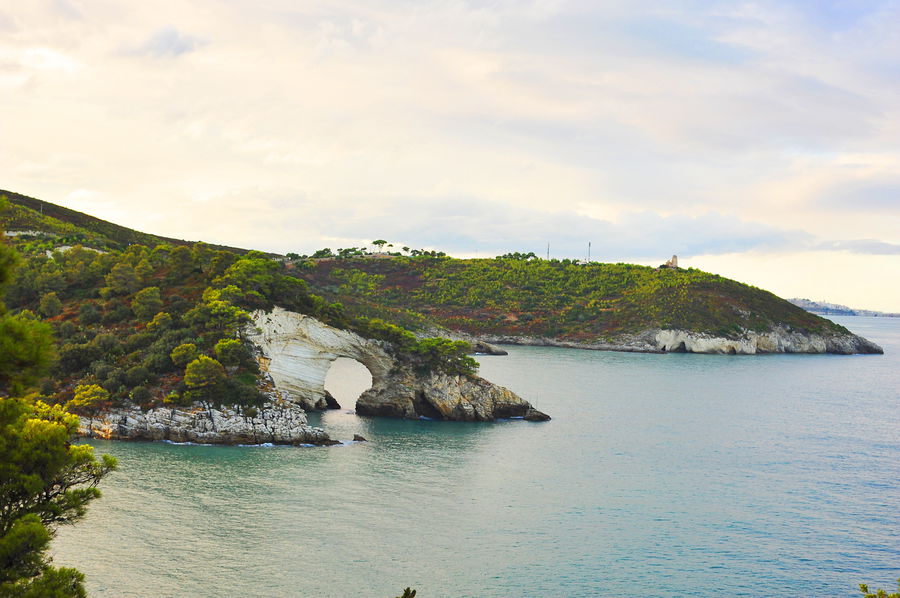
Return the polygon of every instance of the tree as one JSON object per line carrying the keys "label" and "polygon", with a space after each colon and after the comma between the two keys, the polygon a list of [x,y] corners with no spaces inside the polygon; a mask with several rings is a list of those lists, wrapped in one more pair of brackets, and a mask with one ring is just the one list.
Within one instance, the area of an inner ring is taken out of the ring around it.
{"label": "tree", "polygon": [[407,587],[404,591],[402,595],[395,598],[415,598],[417,591],[408,587]]}
{"label": "tree", "polygon": [[96,384],[78,385],[75,390],[74,398],[66,403],[66,408],[73,412],[78,413],[92,414],[97,411],[103,404],[109,400],[109,392],[102,387]]}
{"label": "tree", "polygon": [[185,366],[199,357],[197,346],[193,343],[183,343],[172,350],[170,354],[170,358],[175,365],[180,367]]}
{"label": "tree", "polygon": [[148,330],[153,331],[166,330],[172,327],[173,323],[173,318],[168,312],[158,312],[146,326]]}
{"label": "tree", "polygon": [[99,322],[102,316],[100,310],[92,303],[83,303],[79,309],[79,319],[82,324],[88,326]]}
{"label": "tree", "polygon": [[53,317],[59,315],[62,311],[62,303],[55,292],[48,292],[42,296],[39,306],[39,312],[46,317]]}
{"label": "tree", "polygon": [[378,247],[379,251],[382,249],[385,244],[387,244],[387,240],[380,239],[372,241],[372,245],[374,245]]}
{"label": "tree", "polygon": [[193,401],[213,402],[216,398],[217,392],[227,377],[221,362],[204,355],[202,355],[188,364],[185,371],[184,382],[188,390],[187,396]]}
{"label": "tree", "polygon": [[[11,317],[0,302],[0,595],[27,598],[83,598],[86,594],[83,584],[84,576],[74,569],[51,567],[47,551],[56,525],[76,522],[85,514],[88,503],[101,495],[95,485],[117,466],[115,459],[105,455],[99,461],[94,457],[92,446],[71,444],[79,425],[78,417],[65,412],[62,407],[2,395],[11,391],[18,392],[41,377],[52,357],[52,339],[49,325],[24,317]],[[0,239],[0,290],[12,280],[12,269],[16,263],[16,254]],[[6,203],[0,198],[0,211]]]}
{"label": "tree", "polygon": [[865,595],[864,598],[900,598],[900,580],[898,580],[898,590],[896,593],[892,593],[888,594],[884,589],[878,589],[875,593],[870,593],[868,586],[865,584],[859,584],[859,588],[861,593]]}
{"label": "tree", "polygon": [[0,302],[0,357],[0,394],[7,393],[18,394],[37,382],[46,372],[52,363],[54,351],[53,346],[52,329],[49,324],[31,318],[24,314],[14,316],[4,312],[5,308]]}
{"label": "tree", "polygon": [[0,403],[0,547],[0,596],[81,598],[86,595],[83,585],[84,576],[74,569],[51,567],[47,551],[57,525],[73,523],[84,516],[88,503],[101,495],[96,484],[116,467],[115,459],[105,454],[99,461],[94,457],[92,447],[70,442],[78,430],[78,417],[65,412],[61,406],[49,406],[39,401],[33,404],[23,399],[1,398]]}
{"label": "tree", "polygon": [[177,246],[170,251],[169,258],[169,263],[171,267],[171,278],[178,280],[183,279],[193,272],[195,268],[194,259],[191,250],[184,246]]}
{"label": "tree", "polygon": [[162,309],[163,303],[159,287],[147,287],[136,293],[131,303],[132,310],[137,317],[145,321],[150,319]]}
{"label": "tree", "polygon": [[137,290],[140,283],[138,276],[134,268],[129,264],[125,262],[120,262],[114,265],[105,278],[105,281],[107,286],[105,290],[107,294],[129,294]]}
{"label": "tree", "polygon": [[230,366],[235,366],[240,364],[245,359],[247,352],[242,342],[236,339],[222,339],[216,343],[214,348],[217,358],[222,364]]}

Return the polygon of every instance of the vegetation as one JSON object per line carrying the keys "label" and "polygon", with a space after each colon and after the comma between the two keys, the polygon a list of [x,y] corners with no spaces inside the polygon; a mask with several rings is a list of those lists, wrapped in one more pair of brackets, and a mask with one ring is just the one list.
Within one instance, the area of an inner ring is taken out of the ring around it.
{"label": "vegetation", "polygon": [[[12,316],[0,302],[0,427],[0,597],[42,598],[46,597],[75,598],[85,597],[84,576],[75,569],[52,567],[47,553],[55,528],[60,525],[73,523],[85,515],[87,504],[101,495],[95,485],[116,466],[115,460],[106,455],[97,461],[90,446],[71,444],[78,427],[78,418],[57,405],[51,406],[31,395],[26,398],[16,398],[10,395],[23,393],[46,372],[52,357],[50,327],[26,312]],[[12,283],[12,268],[18,262],[15,253],[0,238],[0,287]],[[78,397],[88,405],[102,388],[82,389]]]}
{"label": "vegetation", "polygon": [[[265,399],[258,387],[258,368],[251,345],[241,336],[253,310],[281,307],[318,318],[328,324],[386,341],[385,347],[414,368],[466,375],[474,373],[478,364],[468,356],[467,344],[434,338],[420,339],[393,323],[390,333],[361,310],[348,311],[340,301],[328,300],[310,291],[310,285],[296,274],[308,260],[298,255],[299,262],[285,263],[257,251],[243,252],[201,244],[172,243],[55,206],[19,196],[0,212],[0,223],[5,229],[28,232],[11,238],[23,256],[18,278],[10,282],[6,296],[12,310],[0,319],[0,372],[8,371],[9,385],[18,387],[36,382],[43,373],[50,373],[40,388],[47,401],[86,415],[99,409],[134,403],[146,409],[165,405],[258,407]],[[373,293],[383,279],[354,270],[341,282],[348,294]],[[339,250],[341,256],[363,255],[363,249]],[[43,214],[28,207],[39,202]],[[44,347],[29,355],[25,347]],[[52,359],[54,330],[56,359]],[[32,369],[21,367],[34,361]]]}
{"label": "vegetation", "polygon": [[[12,311],[0,317],[0,373],[8,372],[10,386],[34,383],[43,371],[53,375],[41,388],[49,402],[83,410],[92,408],[75,397],[78,388],[99,387],[109,395],[95,405],[136,403],[145,408],[175,404],[257,406],[265,399],[257,387],[258,368],[249,343],[241,336],[253,310],[280,306],[381,341],[399,360],[417,369],[472,376],[477,368],[468,344],[425,333],[443,328],[478,334],[553,336],[578,341],[594,341],[655,328],[678,328],[732,337],[778,325],[801,331],[844,331],[840,327],[781,300],[765,291],[701,271],[540,259],[533,253],[512,253],[492,259],[452,259],[439,252],[406,248],[392,253],[393,245],[380,238],[371,243],[378,253],[359,247],[320,250],[308,256],[291,253],[288,258],[166,239],[133,231],[57,206],[18,196],[0,215],[3,228],[23,232],[12,240],[23,255],[19,278],[9,284],[6,297]],[[53,348],[52,331],[57,336],[55,363],[47,350],[25,353],[23,347]],[[34,368],[19,367],[35,360]]]}
{"label": "vegetation", "polygon": [[898,580],[898,592],[888,593],[884,589],[879,589],[874,592],[870,592],[868,587],[865,583],[859,585],[860,592],[865,595],[865,598],[900,598],[900,580]]}
{"label": "vegetation", "polygon": [[[435,324],[471,333],[552,336],[576,340],[594,340],[656,328],[676,328],[732,337],[742,334],[745,330],[762,331],[777,325],[809,332],[845,331],[840,326],[808,313],[766,291],[694,269],[653,268],[627,264],[581,263],[571,260],[541,260],[533,254],[514,253],[491,259],[454,259],[441,256],[420,255],[384,260],[354,258],[337,261],[319,260],[297,273],[332,300],[339,300],[356,311],[416,328]],[[409,317],[410,310],[426,317]]]}

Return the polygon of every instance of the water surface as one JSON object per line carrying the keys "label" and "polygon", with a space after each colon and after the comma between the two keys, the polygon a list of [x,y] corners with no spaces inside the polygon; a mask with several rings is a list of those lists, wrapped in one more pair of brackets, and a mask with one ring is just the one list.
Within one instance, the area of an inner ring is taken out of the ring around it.
{"label": "water surface", "polygon": [[410,584],[424,597],[653,596],[853,596],[858,582],[892,586],[900,571],[900,318],[833,318],[885,347],[886,356],[713,356],[682,354],[646,355],[513,346],[508,357],[481,357],[481,374],[522,394],[555,419],[539,425],[520,421],[475,424],[359,418],[342,410],[312,417],[341,440],[360,433],[372,441],[329,448],[179,446],[161,443],[94,442],[98,449],[118,456],[122,468],[103,483],[104,493],[83,522],[62,531],[55,542],[56,564],[76,566],[87,574],[91,596],[393,597]]}

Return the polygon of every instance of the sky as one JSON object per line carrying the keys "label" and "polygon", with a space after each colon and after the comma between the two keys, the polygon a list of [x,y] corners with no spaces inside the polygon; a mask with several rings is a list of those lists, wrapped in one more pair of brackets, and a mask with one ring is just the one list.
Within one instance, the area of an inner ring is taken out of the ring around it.
{"label": "sky", "polygon": [[900,312],[900,33],[900,1],[775,0],[718,2],[696,0],[562,1],[208,0],[135,2],[112,0],[0,0],[0,187],[161,235],[282,252],[360,246],[382,237],[400,246],[438,249],[457,256],[488,257],[512,251],[585,259],[590,242],[592,260],[658,265],[676,253],[682,266],[700,268],[771,290],[782,296],[826,300],[862,308]]}

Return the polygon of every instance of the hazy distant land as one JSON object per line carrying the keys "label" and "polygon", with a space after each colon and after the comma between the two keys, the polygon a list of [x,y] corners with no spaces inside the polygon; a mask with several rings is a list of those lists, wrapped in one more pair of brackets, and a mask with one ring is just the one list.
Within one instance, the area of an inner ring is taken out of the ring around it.
{"label": "hazy distant land", "polygon": [[900,313],[893,313],[852,308],[844,305],[821,301],[814,301],[803,298],[792,298],[787,301],[812,313],[819,315],[863,316],[878,317],[900,317]]}

